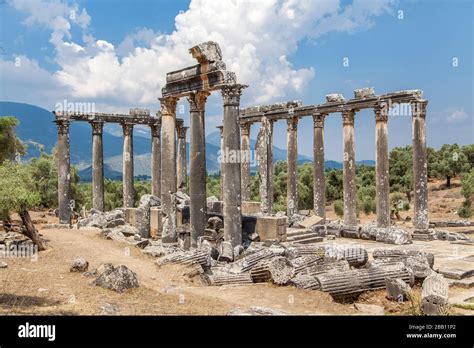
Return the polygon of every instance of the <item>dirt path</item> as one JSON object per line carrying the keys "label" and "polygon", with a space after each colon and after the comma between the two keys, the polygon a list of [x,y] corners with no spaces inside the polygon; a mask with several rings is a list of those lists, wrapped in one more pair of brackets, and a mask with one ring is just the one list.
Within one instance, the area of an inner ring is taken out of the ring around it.
{"label": "dirt path", "polygon": [[[144,255],[137,249],[118,242],[101,239],[97,230],[45,230],[40,231],[49,241],[49,249],[41,253],[37,261],[26,259],[7,259],[8,268],[0,270],[0,313],[4,315],[9,314],[71,314],[94,315],[104,314],[141,315],[177,315],[181,314],[224,315],[231,309],[261,306],[296,314],[348,314],[356,312],[350,305],[334,303],[329,295],[316,291],[304,291],[291,287],[279,287],[268,284],[255,284],[244,286],[220,287],[211,287],[203,286],[183,277],[178,266],[167,266],[159,269],[153,259]],[[89,270],[103,263],[123,264],[137,273],[141,286],[125,293],[119,294],[90,284],[93,279],[69,271],[70,262],[77,257],[84,257],[90,262]]]}

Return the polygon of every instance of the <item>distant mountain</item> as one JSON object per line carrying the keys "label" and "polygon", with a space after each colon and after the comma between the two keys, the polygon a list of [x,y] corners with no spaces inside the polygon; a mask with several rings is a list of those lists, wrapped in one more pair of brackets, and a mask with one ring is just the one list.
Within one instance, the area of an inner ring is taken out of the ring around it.
{"label": "distant mountain", "polygon": [[[53,114],[49,111],[32,105],[12,102],[0,102],[0,116],[14,116],[19,119],[20,124],[17,128],[17,134],[28,146],[27,154],[24,158],[26,160],[39,155],[38,143],[43,145],[46,152],[50,153],[57,141],[57,131],[56,126],[53,122]],[[70,130],[71,162],[80,169],[79,174],[83,181],[91,181],[92,138],[90,125],[84,122],[72,122]],[[120,133],[120,129],[116,127],[106,127],[103,135],[104,149],[104,174],[106,178],[120,179],[122,174],[122,155],[123,139]],[[134,167],[136,176],[146,177],[150,176],[150,169],[151,147],[149,135],[142,129],[135,129],[134,134]],[[206,135],[206,165],[209,173],[217,173],[220,169],[220,165],[217,160],[220,147],[220,135],[219,130]],[[273,150],[274,162],[286,160],[287,154],[286,150],[274,146]],[[342,169],[342,163],[334,161],[325,161],[326,168]],[[299,154],[298,163],[312,162],[312,158]],[[369,160],[356,162],[360,164],[375,165],[374,161]],[[251,149],[255,148],[256,140],[251,139]],[[187,158],[189,158],[189,146],[187,142]]]}

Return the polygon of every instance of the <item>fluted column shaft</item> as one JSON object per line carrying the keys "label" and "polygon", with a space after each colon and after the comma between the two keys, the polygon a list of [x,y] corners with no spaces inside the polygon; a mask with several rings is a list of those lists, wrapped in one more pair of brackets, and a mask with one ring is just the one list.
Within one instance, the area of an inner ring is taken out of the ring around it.
{"label": "fluted column shaft", "polygon": [[188,100],[190,105],[190,194],[190,216],[191,248],[197,247],[197,241],[198,237],[203,235],[207,223],[206,184],[206,178],[207,174],[206,169],[205,140],[205,121],[204,117],[205,111],[205,105],[209,92],[199,92],[188,96]]}
{"label": "fluted column shaft", "polygon": [[123,146],[123,195],[124,207],[134,207],[134,168],[133,145],[133,124],[129,123],[122,123],[124,139]]}
{"label": "fluted column shaft", "polygon": [[344,151],[343,172],[344,210],[344,225],[350,227],[355,227],[357,224],[357,198],[356,175],[355,148],[354,137],[354,121],[355,111],[352,110],[342,112],[343,120],[343,147]]}
{"label": "fluted column shaft", "polygon": [[313,143],[313,154],[314,158],[313,177],[313,199],[314,213],[324,219],[326,218],[325,206],[326,202],[325,191],[325,177],[324,132],[324,121],[327,114],[313,114],[313,130],[314,134]]}
{"label": "fluted column shaft", "polygon": [[250,162],[251,158],[250,139],[250,135],[251,123],[246,123],[241,125],[241,151],[242,155],[241,172],[241,187],[242,201],[250,201],[251,197],[250,182]]}
{"label": "fluted column shaft", "polygon": [[[221,90],[224,104],[223,133],[224,147],[226,154],[223,165],[224,177],[224,192],[223,196],[224,212],[224,239],[232,243],[233,246],[242,244],[241,200],[241,165],[240,161],[232,161],[231,153],[240,154],[240,139],[239,110],[240,98],[242,90],[246,86],[236,84],[224,86]],[[233,157],[239,158],[239,155]]]}
{"label": "fluted column shaft", "polygon": [[186,163],[186,132],[188,128],[182,126],[177,129],[178,138],[178,142],[177,175],[177,190],[184,190],[186,182],[186,176],[187,172]]}
{"label": "fluted column shaft", "polygon": [[161,128],[161,120],[151,125],[150,124],[152,140],[151,168],[151,194],[155,196],[160,197],[161,193],[161,140],[160,136]]}
{"label": "fluted column shaft", "polygon": [[223,164],[222,157],[224,154],[223,134],[223,126],[219,126],[215,127],[218,128],[220,133],[220,157],[218,158],[222,159],[219,161],[220,169],[220,186],[221,192],[220,199],[223,200],[223,193],[224,189],[223,187],[224,181],[223,176],[224,178],[223,168]]}
{"label": "fluted column shaft", "polygon": [[102,136],[103,132],[103,121],[91,121],[92,131],[92,177],[92,192],[93,208],[100,211],[104,211],[105,208],[104,203],[104,177],[103,154],[103,140]]}
{"label": "fluted column shaft", "polygon": [[389,174],[388,139],[388,130],[387,126],[388,118],[388,107],[385,105],[375,106],[376,131],[375,129],[376,147],[376,203],[377,227],[390,227],[390,199],[389,195],[390,191]]}
{"label": "fluted column shaft", "polygon": [[298,212],[297,181],[297,161],[298,157],[297,152],[297,130],[298,118],[293,117],[288,119],[287,120],[287,170],[287,216],[290,217],[294,214]]}
{"label": "fluted column shaft", "polygon": [[176,196],[175,198],[177,184],[176,171],[176,106],[178,99],[173,97],[167,97],[165,98],[160,98],[161,110],[161,119],[162,123],[161,128],[161,188],[162,220],[162,243],[177,243],[176,218]]}
{"label": "fluted column shaft", "polygon": [[426,113],[427,101],[421,101],[412,103],[412,130],[413,152],[413,172],[414,194],[414,212],[413,227],[417,230],[427,230],[429,226],[428,209],[427,167],[426,131]]}
{"label": "fluted column shaft", "polygon": [[71,176],[70,173],[70,153],[69,130],[69,120],[57,119],[56,122],[58,130],[58,148],[57,152],[58,174],[58,207],[59,223],[66,224],[71,224],[71,215],[70,198],[71,200],[70,185]]}

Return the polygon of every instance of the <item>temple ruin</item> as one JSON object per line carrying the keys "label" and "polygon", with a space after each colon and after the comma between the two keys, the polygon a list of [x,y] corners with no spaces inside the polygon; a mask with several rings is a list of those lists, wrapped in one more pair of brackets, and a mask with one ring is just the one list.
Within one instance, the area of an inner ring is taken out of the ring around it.
{"label": "temple ruin", "polygon": [[[177,197],[186,184],[186,131],[190,131],[189,166],[189,248],[196,249],[208,225],[208,204],[206,194],[205,115],[206,100],[212,91],[220,91],[223,98],[223,125],[219,127],[221,136],[221,154],[230,151],[250,154],[250,126],[257,122],[261,124],[256,147],[261,200],[256,224],[258,229],[260,219],[272,216],[273,192],[273,124],[283,119],[287,121],[288,168],[286,220],[298,213],[297,170],[297,131],[299,118],[313,117],[314,137],[313,141],[314,169],[314,215],[319,216],[324,224],[326,218],[325,211],[324,124],[330,114],[342,114],[342,136],[344,148],[343,168],[344,226],[351,229],[357,227],[356,208],[357,197],[354,122],[357,112],[363,109],[373,109],[376,122],[376,192],[377,228],[390,228],[388,141],[387,121],[391,106],[398,104],[410,104],[412,110],[414,197],[414,215],[413,226],[416,233],[428,231],[427,200],[427,172],[425,122],[427,101],[423,99],[421,90],[408,90],[380,95],[376,95],[372,87],[354,90],[354,98],[347,100],[340,94],[327,94],[325,103],[305,106],[300,100],[239,109],[241,93],[246,86],[238,83],[235,74],[227,70],[218,43],[208,42],[193,47],[189,51],[198,64],[168,73],[160,98],[161,110],[153,117],[147,109],[130,109],[130,114],[80,113],[54,112],[58,131],[58,186],[60,223],[71,224],[69,127],[70,121],[83,121],[91,123],[93,143],[92,176],[93,208],[104,212],[104,178],[102,134],[104,123],[117,123],[123,126],[123,184],[124,208],[134,208],[133,129],[135,125],[148,125],[151,131],[151,195],[160,197],[159,226],[162,244],[178,243]],[[250,156],[243,156],[243,161],[230,161],[223,155],[221,162],[222,213],[224,229],[223,240],[235,247],[243,244],[242,219],[249,210],[242,207],[251,203],[250,188]],[[190,125],[186,128],[182,119],[176,118],[176,106],[179,98],[187,97],[190,110]],[[279,229],[278,220],[272,227]]]}

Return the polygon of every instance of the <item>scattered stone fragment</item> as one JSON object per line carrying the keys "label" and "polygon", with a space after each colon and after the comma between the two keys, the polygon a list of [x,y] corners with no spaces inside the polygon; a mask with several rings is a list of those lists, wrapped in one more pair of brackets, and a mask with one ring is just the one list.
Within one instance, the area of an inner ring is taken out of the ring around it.
{"label": "scattered stone fragment", "polygon": [[231,262],[234,260],[234,251],[233,247],[231,243],[226,241],[222,241],[219,245],[218,249],[219,253],[218,261]]}
{"label": "scattered stone fragment", "polygon": [[87,271],[89,265],[88,261],[83,258],[75,258],[70,268],[70,272],[83,272]]}
{"label": "scattered stone fragment", "polygon": [[384,308],[381,306],[370,304],[354,303],[354,306],[356,309],[364,314],[371,315],[384,315]]}
{"label": "scattered stone fragment", "polygon": [[305,228],[310,228],[315,225],[322,224],[320,223],[324,222],[324,218],[321,217],[316,215],[313,215],[309,217],[306,217],[298,222],[297,223],[300,227]]}
{"label": "scattered stone fragment", "polygon": [[411,287],[401,279],[399,278],[386,278],[385,280],[386,284],[387,296],[388,299],[400,302],[402,302],[407,299],[407,295],[408,293],[411,289]]}
{"label": "scattered stone fragment", "polygon": [[0,269],[3,268],[8,268],[8,264],[6,262],[0,261]]}
{"label": "scattered stone fragment", "polygon": [[101,274],[94,280],[93,284],[105,288],[118,292],[123,292],[131,288],[135,288],[139,286],[139,283],[136,274],[124,265],[118,265],[120,266],[110,268],[106,270]]}
{"label": "scattered stone fragment", "polygon": [[422,286],[422,310],[425,315],[439,315],[443,313],[444,309],[448,304],[448,296],[449,284],[445,279],[443,275],[433,272],[430,276],[425,279]]}
{"label": "scattered stone fragment", "polygon": [[281,257],[275,257],[268,260],[263,260],[259,262],[256,266],[251,269],[250,273],[253,281],[256,282],[262,282],[271,281],[275,284],[282,285],[287,284],[294,275],[294,269],[288,259]]}
{"label": "scattered stone fragment", "polygon": [[251,307],[248,309],[233,309],[227,313],[227,315],[232,316],[280,316],[289,315],[286,312],[269,308],[262,307],[258,307],[254,306],[256,307]]}
{"label": "scattered stone fragment", "polygon": [[433,271],[430,266],[427,260],[427,258],[421,255],[413,255],[415,256],[410,256],[403,261],[405,266],[413,272],[414,277],[419,279],[423,279],[429,276]]}
{"label": "scattered stone fragment", "polygon": [[236,274],[224,273],[220,273],[208,277],[209,281],[210,284],[214,286],[231,285],[249,284],[253,283],[252,279],[249,273]]}
{"label": "scattered stone fragment", "polygon": [[474,275],[474,269],[467,269],[469,270],[464,269],[454,268],[443,267],[437,270],[437,272],[443,275],[447,278],[460,280],[471,276]]}
{"label": "scattered stone fragment", "polygon": [[208,228],[217,231],[222,228],[224,227],[223,221],[220,217],[216,216],[212,216],[214,217],[209,218],[207,222],[208,224]]}

